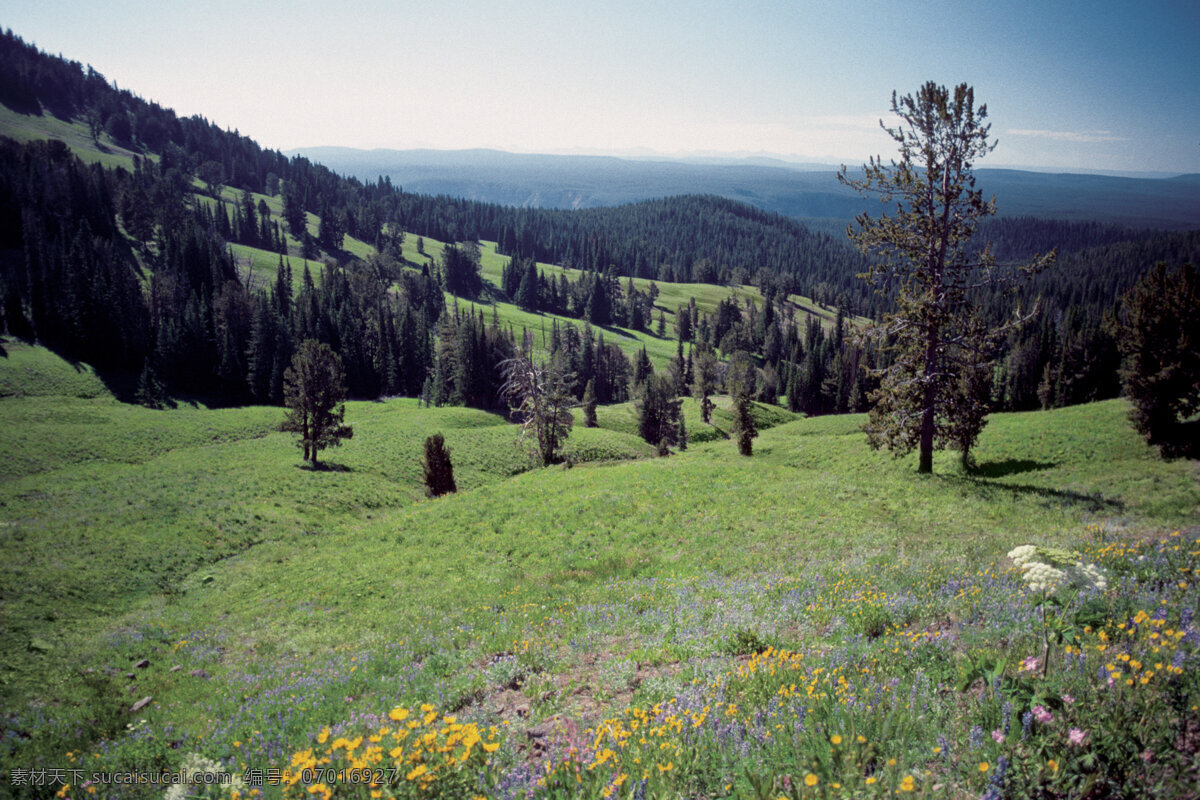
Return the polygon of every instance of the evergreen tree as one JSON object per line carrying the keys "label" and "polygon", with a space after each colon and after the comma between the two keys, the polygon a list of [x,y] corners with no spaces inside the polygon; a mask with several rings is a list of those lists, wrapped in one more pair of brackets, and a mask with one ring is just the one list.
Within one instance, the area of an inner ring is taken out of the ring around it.
{"label": "evergreen tree", "polygon": [[593,275],[583,317],[590,323],[597,325],[608,325],[611,321],[611,300],[606,278],[599,273]]}
{"label": "evergreen tree", "polygon": [[677,311],[676,318],[676,328],[679,340],[684,343],[692,340],[692,333],[691,316],[689,308],[685,306],[680,306]]}
{"label": "evergreen tree", "polygon": [[436,497],[457,491],[449,449],[445,447],[444,436],[439,433],[426,438],[424,445],[424,456],[422,462],[426,496],[431,497]]}
{"label": "evergreen tree", "polygon": [[634,360],[634,368],[633,381],[635,388],[645,383],[648,378],[654,374],[654,367],[648,356],[647,350],[643,347]]}
{"label": "evergreen tree", "polygon": [[297,188],[290,180],[286,185],[283,194],[283,217],[292,236],[302,241],[306,238],[307,232],[305,211],[302,199]]}
{"label": "evergreen tree", "polygon": [[446,245],[442,255],[442,275],[445,289],[452,294],[469,299],[473,299],[479,296],[483,289],[478,248],[469,242],[461,245]]}
{"label": "evergreen tree", "polygon": [[325,344],[310,339],[303,342],[284,375],[284,400],[289,412],[279,429],[300,434],[299,445],[303,448],[305,460],[309,460],[315,469],[318,465],[318,452],[330,446],[339,446],[343,439],[353,438],[353,429],[344,424],[345,374],[342,359]]}
{"label": "evergreen tree", "polygon": [[712,412],[716,406],[711,399],[717,388],[717,362],[712,352],[706,349],[700,352],[694,360],[694,379],[692,387],[693,395],[699,404],[702,421],[706,424],[711,424]]}
{"label": "evergreen tree", "polygon": [[1121,300],[1116,328],[1117,341],[1124,359],[1121,371],[1126,393],[1132,405],[1130,414],[1135,427],[1152,444],[1161,445],[1166,456],[1194,452],[1200,437],[1196,434],[1197,422],[1183,422],[1200,411],[1200,278],[1195,267],[1189,264],[1170,274],[1161,262],[1148,272]]}
{"label": "evergreen tree", "polygon": [[165,390],[153,367],[150,356],[147,356],[139,380],[136,396],[137,401],[140,405],[153,409],[160,409],[166,404],[166,395]]}
{"label": "evergreen tree", "polygon": [[536,311],[541,308],[541,298],[539,292],[539,278],[535,263],[532,259],[528,259],[524,268],[521,273],[515,296],[515,303],[525,310]]}
{"label": "evergreen tree", "polygon": [[634,402],[639,424],[639,433],[645,441],[653,445],[658,445],[664,442],[668,445],[676,444],[679,428],[679,417],[683,400],[677,398],[674,385],[669,377],[657,375],[651,375],[642,386]]}
{"label": "evergreen tree", "polygon": [[743,351],[737,351],[731,359],[726,380],[729,393],[731,397],[733,418],[732,435],[737,442],[740,454],[744,456],[752,456],[752,439],[758,435],[752,412],[756,381],[756,370],[749,354]]}
{"label": "evergreen tree", "polygon": [[597,401],[595,389],[595,381],[590,379],[587,383],[584,394],[582,404],[584,415],[584,426],[588,428],[593,428],[597,427],[597,418],[596,414],[597,406]]}
{"label": "evergreen tree", "polygon": [[[868,331],[891,353],[892,363],[872,398],[875,403],[865,430],[873,447],[885,446],[900,454],[919,449],[919,472],[931,473],[933,449],[948,442],[950,427],[972,428],[978,421],[951,419],[951,413],[979,413],[978,404],[956,402],[962,390],[964,370],[984,357],[990,347],[988,331],[980,325],[969,289],[980,283],[996,285],[1002,274],[990,250],[966,247],[980,219],[995,212],[995,205],[974,188],[973,161],[993,150],[985,105],[975,109],[973,90],[964,83],[951,92],[930,81],[915,94],[899,98],[893,93],[892,109],[902,124],[888,132],[900,148],[900,160],[888,166],[873,157],[862,179],[851,179],[843,168],[838,179],[856,190],[898,203],[895,215],[873,218],[861,213],[849,235],[861,251],[880,257],[867,273],[868,281],[886,290],[898,287],[897,309]],[[1054,253],[1025,264],[1015,275],[1028,275],[1050,264]]]}

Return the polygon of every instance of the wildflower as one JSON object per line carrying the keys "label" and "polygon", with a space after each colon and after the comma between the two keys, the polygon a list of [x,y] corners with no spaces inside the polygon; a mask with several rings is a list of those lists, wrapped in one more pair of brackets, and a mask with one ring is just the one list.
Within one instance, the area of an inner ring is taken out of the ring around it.
{"label": "wildflower", "polygon": [[1008,556],[1022,571],[1022,579],[1033,592],[1056,592],[1062,585],[1085,590],[1104,591],[1107,587],[1107,578],[1097,566],[1083,564],[1077,553],[1056,548],[1023,545],[1009,552]]}
{"label": "wildflower", "polygon": [[818,782],[818,777],[812,773],[808,773],[805,777],[805,784],[810,787],[815,786]]}
{"label": "wildflower", "polygon": [[1061,697],[1062,702],[1066,705],[1072,705],[1076,700],[1069,694],[1063,693]]}
{"label": "wildflower", "polygon": [[1032,545],[1022,545],[1010,551],[1007,555],[1019,568],[1033,559],[1037,550],[1036,546]]}
{"label": "wildflower", "polygon": [[1038,668],[1040,663],[1038,658],[1034,656],[1030,656],[1022,660],[1021,669],[1025,671],[1035,672]]}
{"label": "wildflower", "polygon": [[1052,721],[1053,717],[1051,713],[1043,706],[1037,705],[1033,707],[1032,711],[1036,720],[1042,724],[1046,724]]}
{"label": "wildflower", "polygon": [[1087,737],[1087,732],[1075,727],[1074,727],[1069,730],[1068,737],[1069,741],[1072,746],[1081,746],[1085,741]]}
{"label": "wildflower", "polygon": [[1005,740],[1005,736],[1000,729],[993,730],[991,735],[994,741],[999,744],[1003,744]]}
{"label": "wildflower", "polygon": [[900,787],[900,791],[905,792],[913,792],[915,787],[914,784],[915,780],[912,775],[907,775],[901,780]]}
{"label": "wildflower", "polygon": [[843,736],[834,734],[831,738],[831,743],[836,746],[841,744],[843,740]]}
{"label": "wildflower", "polygon": [[1006,757],[1002,755],[998,758],[995,771],[993,772],[987,790],[980,800],[1002,800],[1003,796],[1003,790],[1008,763]]}
{"label": "wildflower", "polygon": [[978,767],[979,771],[982,773],[986,773],[990,767],[990,764],[987,762],[981,762]]}

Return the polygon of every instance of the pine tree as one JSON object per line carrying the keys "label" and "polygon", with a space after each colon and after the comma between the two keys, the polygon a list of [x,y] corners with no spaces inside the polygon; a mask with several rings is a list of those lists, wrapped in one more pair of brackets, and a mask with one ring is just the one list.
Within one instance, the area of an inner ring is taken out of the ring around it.
{"label": "pine tree", "polygon": [[694,360],[694,378],[692,386],[692,392],[700,407],[702,423],[710,424],[715,405],[711,398],[717,387],[717,362],[711,351],[705,349],[699,353]]}
{"label": "pine tree", "polygon": [[522,308],[529,311],[536,311],[541,308],[542,302],[539,292],[539,278],[534,260],[529,258],[521,275],[515,295],[515,303]]}
{"label": "pine tree", "polygon": [[330,446],[339,446],[343,439],[353,438],[353,429],[344,424],[345,373],[341,358],[325,344],[310,339],[303,342],[284,375],[284,400],[289,412],[281,426],[281,430],[300,434],[299,445],[303,448],[305,460],[309,460],[315,469],[318,465],[318,452]]}
{"label": "pine tree", "polygon": [[644,346],[634,359],[634,371],[633,380],[635,388],[645,383],[648,378],[654,374],[654,367]]}
{"label": "pine tree", "polygon": [[653,445],[659,445],[664,442],[668,445],[677,444],[679,421],[682,400],[676,397],[673,382],[667,376],[651,375],[642,386],[634,402],[639,424],[639,433],[645,441]]}
{"label": "pine tree", "polygon": [[595,380],[588,380],[583,397],[582,406],[584,414],[584,426],[588,428],[593,428],[597,427],[597,401],[595,389]]}
{"label": "pine tree", "polygon": [[690,309],[685,306],[680,306],[677,311],[676,316],[676,328],[679,340],[683,342],[691,341],[692,337],[692,330]]}
{"label": "pine tree", "polygon": [[900,148],[900,161],[887,165],[873,157],[861,178],[850,178],[844,167],[838,179],[857,190],[896,204],[895,216],[874,218],[862,213],[848,232],[861,251],[878,257],[866,277],[883,292],[897,287],[896,309],[866,332],[892,353],[892,363],[872,398],[874,403],[866,429],[872,447],[885,446],[899,454],[919,449],[919,473],[932,473],[932,450],[949,442],[951,428],[973,428],[983,421],[954,419],[951,414],[977,414],[983,410],[979,404],[960,402],[964,372],[989,358],[993,337],[1004,328],[990,331],[979,324],[970,291],[979,285],[1010,284],[1051,264],[1054,254],[1039,257],[1010,273],[1000,269],[989,249],[967,248],[980,218],[995,213],[995,205],[974,188],[973,162],[993,150],[985,105],[975,108],[973,90],[964,83],[950,91],[929,81],[914,96],[892,97],[892,111],[903,122],[888,132]]}
{"label": "pine tree", "polygon": [[1167,456],[1194,452],[1200,438],[1196,433],[1197,423],[1183,421],[1200,411],[1200,278],[1195,267],[1189,264],[1168,275],[1165,264],[1159,263],[1121,298],[1115,333],[1124,361],[1121,371],[1126,393],[1132,405],[1130,415],[1135,427],[1151,444],[1160,445]]}
{"label": "pine tree", "polygon": [[733,419],[732,434],[738,445],[740,454],[744,456],[752,456],[752,441],[758,434],[752,413],[753,399],[755,393],[756,371],[750,356],[743,351],[737,351],[731,359],[726,382],[732,402]]}
{"label": "pine tree", "polygon": [[439,433],[426,438],[424,445],[424,456],[422,462],[424,480],[426,487],[426,497],[436,497],[457,491],[449,449],[445,447],[444,436]]}
{"label": "pine tree", "polygon": [[145,360],[142,372],[139,381],[136,397],[138,404],[153,409],[160,409],[166,404],[166,395],[165,390],[153,367],[151,357],[147,356]]}

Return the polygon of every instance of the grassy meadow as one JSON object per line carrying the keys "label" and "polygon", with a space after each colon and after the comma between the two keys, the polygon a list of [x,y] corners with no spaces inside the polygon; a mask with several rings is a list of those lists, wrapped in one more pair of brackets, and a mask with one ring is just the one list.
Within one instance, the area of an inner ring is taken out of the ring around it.
{"label": "grassy meadow", "polygon": [[[691,447],[664,459],[638,438],[630,404],[599,408],[600,428],[572,430],[567,465],[534,470],[503,417],[467,408],[419,408],[414,400],[348,403],[354,438],[322,455],[329,469],[307,470],[277,408],[149,410],[116,402],[94,370],[11,340],[0,362],[0,536],[9,567],[0,574],[4,792],[42,797],[46,788],[16,782],[21,768],[78,768],[83,779],[55,788],[63,797],[163,797],[165,787],[89,782],[94,771],[271,770],[264,786],[192,787],[190,796],[768,798],[789,797],[978,796],[999,785],[1010,796],[1131,796],[1134,787],[1183,798],[1197,775],[1199,543],[1194,525],[1200,501],[1196,462],[1160,460],[1130,429],[1120,400],[1045,412],[994,415],[979,442],[976,471],[964,475],[954,454],[939,454],[935,476],[917,477],[914,460],[870,451],[854,415],[805,419],[766,405],[755,408],[761,432],[747,460],[728,439],[728,399],[705,426],[693,401],[684,402]],[[1108,588],[1042,611],[1005,554],[1023,543],[1072,547],[1107,571]],[[436,500],[423,497],[419,459],[424,437],[445,434],[460,492]],[[1062,641],[1047,648],[1043,625],[1055,626]]]}
{"label": "grassy meadow", "polygon": [[[29,115],[16,112],[0,104],[0,135],[22,143],[31,141],[55,139],[65,142],[77,156],[87,164],[97,163],[107,168],[122,167],[132,171],[134,156],[141,155],[119,145],[106,133],[101,133],[98,139],[94,140],[86,123],[82,121],[65,121],[48,112],[40,115]],[[158,156],[149,156],[157,161]]]}

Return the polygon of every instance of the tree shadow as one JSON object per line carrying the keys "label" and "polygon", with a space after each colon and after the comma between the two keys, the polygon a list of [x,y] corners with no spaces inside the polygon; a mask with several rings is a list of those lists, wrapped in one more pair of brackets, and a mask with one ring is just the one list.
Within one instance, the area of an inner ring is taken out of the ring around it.
{"label": "tree shadow", "polygon": [[708,425],[725,439],[731,439],[731,433],[723,429],[711,421]]}
{"label": "tree shadow", "polygon": [[1043,462],[1027,459],[1009,459],[1003,461],[989,462],[977,465],[970,472],[971,476],[986,478],[997,478],[1027,472],[1055,468],[1059,462]]}
{"label": "tree shadow", "polygon": [[972,476],[959,479],[972,485],[1006,493],[1014,496],[1041,497],[1047,505],[1070,506],[1080,506],[1090,513],[1119,513],[1124,511],[1126,506],[1125,501],[1119,498],[1106,497],[1099,491],[1089,493],[1031,485],[1004,483]]}
{"label": "tree shadow", "polygon": [[328,472],[347,473],[355,471],[351,467],[335,462],[322,461],[314,465],[306,461],[294,466],[298,469],[309,472]]}

